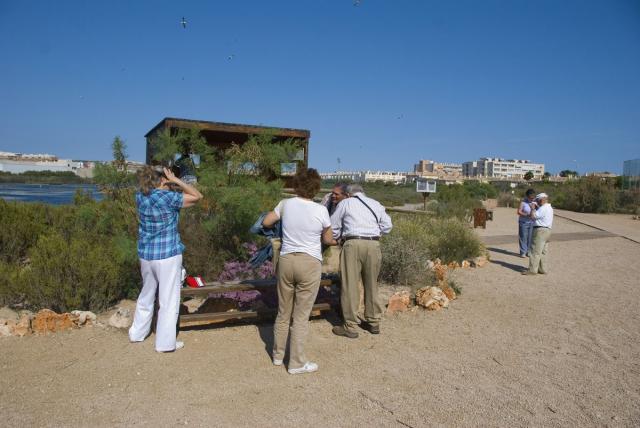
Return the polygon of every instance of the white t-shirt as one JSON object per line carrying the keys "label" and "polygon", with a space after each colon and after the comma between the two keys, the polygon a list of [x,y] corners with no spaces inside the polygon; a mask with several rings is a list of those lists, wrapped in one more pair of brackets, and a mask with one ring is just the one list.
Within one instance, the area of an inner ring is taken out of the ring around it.
{"label": "white t-shirt", "polygon": [[282,224],[283,237],[282,242],[281,255],[298,252],[306,253],[319,260],[322,261],[321,245],[321,234],[324,229],[331,226],[329,215],[327,209],[323,206],[315,202],[297,197],[289,199],[284,199],[275,207],[274,211],[281,220]]}

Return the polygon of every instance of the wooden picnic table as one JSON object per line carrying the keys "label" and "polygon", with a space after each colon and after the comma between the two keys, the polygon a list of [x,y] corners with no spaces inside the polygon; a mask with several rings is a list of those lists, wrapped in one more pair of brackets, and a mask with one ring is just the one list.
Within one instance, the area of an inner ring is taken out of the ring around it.
{"label": "wooden picnic table", "polygon": [[[264,308],[259,310],[233,311],[186,314],[181,314],[179,318],[179,323],[181,327],[211,324],[223,322],[231,320],[262,319],[266,319],[271,318],[277,314],[277,308]],[[276,278],[271,279],[250,280],[223,282],[208,282],[204,287],[194,288],[185,287],[181,289],[181,297],[207,297],[211,294],[238,291],[247,291],[271,289],[275,288],[276,284]],[[316,316],[325,311],[332,310],[331,303],[315,303],[312,309],[312,315]],[[322,287],[329,287],[333,285],[340,285],[340,280],[338,276],[322,279],[320,285]]]}

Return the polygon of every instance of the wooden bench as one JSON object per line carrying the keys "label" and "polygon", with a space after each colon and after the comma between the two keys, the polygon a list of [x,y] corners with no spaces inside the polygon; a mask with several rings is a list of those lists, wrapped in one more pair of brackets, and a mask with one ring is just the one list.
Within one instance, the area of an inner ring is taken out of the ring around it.
{"label": "wooden bench", "polygon": [[[235,320],[267,319],[272,318],[277,314],[277,308],[266,308],[257,310],[217,312],[186,314],[181,314],[179,318],[179,325],[182,327],[204,325]],[[226,282],[208,282],[204,287],[196,288],[181,288],[181,297],[207,297],[212,293],[222,293],[236,291],[246,291],[271,289],[275,289],[276,283],[276,279],[266,279],[262,280],[250,280]],[[312,316],[320,315],[324,311],[332,310],[331,304],[327,303],[316,303],[312,309]],[[321,280],[320,287],[329,287],[333,285],[340,285],[340,280],[337,276]]]}

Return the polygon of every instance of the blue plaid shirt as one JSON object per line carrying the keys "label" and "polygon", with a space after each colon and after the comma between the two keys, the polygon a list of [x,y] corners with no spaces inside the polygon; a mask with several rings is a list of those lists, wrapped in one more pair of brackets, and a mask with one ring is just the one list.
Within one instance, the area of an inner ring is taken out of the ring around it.
{"label": "blue plaid shirt", "polygon": [[178,228],[179,212],[183,203],[183,194],[179,192],[155,189],[147,196],[140,192],[136,193],[136,203],[138,208],[139,224],[138,255],[143,260],[157,260],[169,258],[182,253],[185,248],[180,239]]}

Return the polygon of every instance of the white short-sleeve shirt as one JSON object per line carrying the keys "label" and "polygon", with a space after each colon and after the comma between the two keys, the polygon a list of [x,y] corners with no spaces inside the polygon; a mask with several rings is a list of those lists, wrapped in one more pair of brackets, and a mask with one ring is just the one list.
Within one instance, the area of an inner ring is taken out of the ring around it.
{"label": "white short-sleeve shirt", "polygon": [[321,245],[321,234],[324,229],[331,226],[331,222],[326,207],[310,200],[295,197],[290,199],[284,199],[275,207],[274,211],[281,220],[283,237],[282,242],[281,255],[298,252],[302,252],[310,255],[318,260],[322,261]]}

